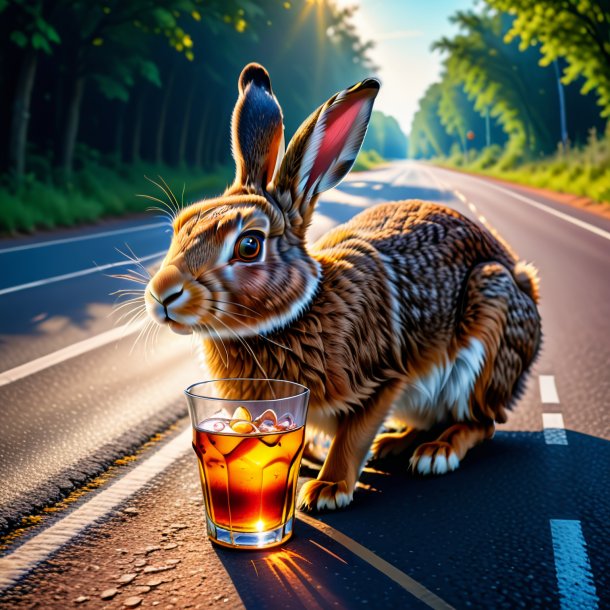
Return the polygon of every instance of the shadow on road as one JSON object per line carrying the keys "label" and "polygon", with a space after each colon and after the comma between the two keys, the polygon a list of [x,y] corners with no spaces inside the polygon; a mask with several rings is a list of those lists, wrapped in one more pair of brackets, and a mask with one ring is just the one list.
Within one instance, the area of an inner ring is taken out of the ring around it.
{"label": "shadow on road", "polygon": [[[455,607],[507,607],[547,608],[559,606],[550,524],[550,519],[575,519],[581,521],[599,599],[610,599],[610,580],[605,564],[609,557],[607,544],[609,531],[610,442],[593,436],[567,431],[568,446],[546,445],[542,432],[499,432],[494,439],[471,451],[456,472],[442,477],[418,477],[408,473],[406,465],[365,471],[360,480],[364,487],[357,490],[353,503],[347,510],[322,514],[318,518],[367,547]],[[279,551],[254,553],[217,549],[217,553],[235,583],[247,607],[331,607],[336,603],[349,607],[367,603],[375,607],[417,607],[418,601],[342,546],[298,520],[294,539]]]}

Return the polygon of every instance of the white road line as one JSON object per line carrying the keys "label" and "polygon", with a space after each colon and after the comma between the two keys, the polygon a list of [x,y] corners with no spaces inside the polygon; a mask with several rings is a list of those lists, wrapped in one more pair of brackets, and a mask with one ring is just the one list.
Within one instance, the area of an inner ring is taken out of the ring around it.
{"label": "white road line", "polygon": [[170,229],[168,222],[162,222],[129,228],[92,233],[88,235],[39,242],[0,249],[0,255],[7,253],[58,245],[61,244],[83,241],[113,235],[144,231],[165,226]]}
{"label": "white road line", "polygon": [[302,512],[297,512],[297,518],[320,531],[344,547],[395,582],[429,607],[441,610],[451,610],[453,607],[415,580],[362,545],[331,526]]}
{"label": "white road line", "polygon": [[592,610],[599,608],[599,600],[596,590],[580,521],[574,520],[552,519],[550,523],[555,565],[559,591],[561,610]]}
{"label": "white road line", "polygon": [[559,404],[560,402],[555,383],[555,379],[553,375],[539,375],[539,383],[541,402],[545,404]]}
{"label": "white road line", "polygon": [[562,413],[542,413],[545,443],[551,445],[568,445],[568,443]]}
{"label": "white road line", "polygon": [[60,363],[102,346],[119,340],[133,334],[141,329],[145,322],[134,323],[121,326],[68,346],[46,355],[13,368],[0,373],[0,386],[6,385]]}
{"label": "white road line", "polygon": [[508,189],[499,186],[488,181],[474,176],[469,177],[484,183],[488,187],[494,190],[501,192],[540,210],[557,217],[608,240],[610,240],[610,232],[604,230],[596,226],[564,213],[530,198],[514,192]]}
{"label": "white road line", "polygon": [[9,587],[56,551],[69,542],[78,534],[103,517],[125,500],[139,490],[190,449],[192,432],[190,426],[175,438],[127,474],[100,493],[94,496],[79,508],[26,542],[4,557],[0,558],[0,590]]}
{"label": "white road line", "polygon": [[[74,272],[51,277],[23,284],[5,288],[0,290],[0,296],[6,294],[12,293],[53,283],[87,275],[101,271],[123,266],[136,265],[133,261],[127,260],[98,266]],[[167,253],[167,249],[150,255],[139,258],[139,262],[144,262],[152,259],[159,258]]]}

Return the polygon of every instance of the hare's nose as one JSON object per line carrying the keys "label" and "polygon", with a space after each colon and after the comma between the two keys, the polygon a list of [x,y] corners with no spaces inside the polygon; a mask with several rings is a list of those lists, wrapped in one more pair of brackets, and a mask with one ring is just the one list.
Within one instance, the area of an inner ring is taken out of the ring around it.
{"label": "hare's nose", "polygon": [[166,307],[179,298],[183,294],[184,288],[184,278],[181,272],[174,266],[170,265],[160,270],[151,280],[148,287],[150,294],[157,302]]}

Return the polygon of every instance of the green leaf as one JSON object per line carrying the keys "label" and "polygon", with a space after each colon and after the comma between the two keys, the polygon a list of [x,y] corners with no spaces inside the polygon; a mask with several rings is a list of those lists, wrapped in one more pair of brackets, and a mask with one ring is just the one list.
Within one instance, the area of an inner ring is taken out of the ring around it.
{"label": "green leaf", "polygon": [[125,102],[129,101],[129,90],[118,81],[108,76],[102,75],[95,75],[94,79],[100,92],[109,100],[113,100],[116,99]]}
{"label": "green leaf", "polygon": [[157,65],[151,61],[146,60],[142,60],[139,66],[139,70],[140,74],[144,79],[158,87],[162,86],[160,74]]}
{"label": "green leaf", "polygon": [[46,39],[43,35],[36,31],[32,36],[32,47],[35,49],[42,50],[49,54],[51,53],[51,49]]}
{"label": "green leaf", "polygon": [[59,44],[61,43],[61,39],[55,28],[49,25],[46,32],[48,40],[54,43]]}
{"label": "green leaf", "polygon": [[26,35],[20,31],[13,31],[10,36],[10,40],[18,46],[24,48],[28,43],[28,39]]}

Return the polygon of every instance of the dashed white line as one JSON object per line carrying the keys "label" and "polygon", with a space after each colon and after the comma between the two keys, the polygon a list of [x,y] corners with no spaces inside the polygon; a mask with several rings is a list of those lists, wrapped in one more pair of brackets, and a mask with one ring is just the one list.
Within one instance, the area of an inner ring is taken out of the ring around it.
{"label": "dashed white line", "polygon": [[170,227],[166,221],[161,223],[156,223],[140,226],[122,229],[99,232],[86,235],[34,243],[0,249],[0,254],[8,253],[39,248],[94,239],[101,237],[105,237],[113,235],[144,231],[161,227]]}
{"label": "dashed white line", "polygon": [[560,402],[555,383],[555,379],[553,375],[539,375],[539,385],[541,401],[545,404],[559,404]]}
{"label": "dashed white line", "polygon": [[0,590],[11,586],[37,565],[70,541],[79,533],[107,514],[118,505],[140,489],[190,449],[192,432],[189,427],[122,478],[50,527],[27,541],[12,552],[0,559]]}
{"label": "dashed white line", "polygon": [[580,521],[576,520],[552,519],[550,523],[554,557],[560,598],[560,606],[562,610],[593,610],[599,608],[599,600],[596,590]]}
{"label": "dashed white line", "polygon": [[484,183],[486,187],[493,189],[547,213],[557,217],[572,224],[606,239],[610,241],[610,232],[604,230],[596,226],[564,213],[530,198],[499,186],[489,181],[473,176],[468,176],[473,179]]}
{"label": "dashed white line", "polygon": [[[133,261],[126,260],[85,269],[69,273],[51,277],[31,282],[0,289],[0,296],[6,294],[12,293],[53,283],[75,278],[110,269],[123,266],[134,265]],[[139,262],[143,262],[164,256],[167,252],[167,249],[150,255],[139,258]]]}
{"label": "dashed white line", "polygon": [[0,373],[0,386],[3,386],[28,376],[102,346],[121,339],[133,334],[141,329],[144,323],[142,322],[121,326],[68,346],[46,355],[13,368]]}
{"label": "dashed white line", "polygon": [[568,445],[566,433],[562,413],[542,413],[543,421],[543,428],[545,443],[551,445]]}

